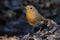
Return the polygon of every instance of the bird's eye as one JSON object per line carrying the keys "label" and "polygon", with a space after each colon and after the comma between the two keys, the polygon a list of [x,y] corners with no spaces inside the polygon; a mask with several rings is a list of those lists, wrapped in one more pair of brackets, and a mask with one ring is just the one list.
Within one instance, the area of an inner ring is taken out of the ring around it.
{"label": "bird's eye", "polygon": [[31,7],[30,9],[32,9]]}

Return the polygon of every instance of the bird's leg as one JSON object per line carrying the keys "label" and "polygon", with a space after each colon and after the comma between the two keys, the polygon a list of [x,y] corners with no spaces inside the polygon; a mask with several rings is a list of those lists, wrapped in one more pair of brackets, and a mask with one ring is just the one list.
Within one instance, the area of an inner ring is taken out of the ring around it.
{"label": "bird's leg", "polygon": [[51,19],[47,19],[45,20],[47,24],[47,26],[48,28],[51,24]]}
{"label": "bird's leg", "polygon": [[39,31],[35,32],[38,34],[40,34],[41,30],[42,30],[42,26],[41,25]]}
{"label": "bird's leg", "polygon": [[51,24],[51,20],[48,19],[47,27],[49,27]]}
{"label": "bird's leg", "polygon": [[48,30],[48,35],[49,33],[50,28],[49,28],[51,24],[51,20],[48,19],[47,22],[48,20],[47,24]]}

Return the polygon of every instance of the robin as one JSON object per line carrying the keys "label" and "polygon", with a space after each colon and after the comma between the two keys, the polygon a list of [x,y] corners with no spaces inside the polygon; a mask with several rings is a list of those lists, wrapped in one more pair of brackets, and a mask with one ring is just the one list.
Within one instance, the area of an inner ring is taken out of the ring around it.
{"label": "robin", "polygon": [[38,27],[40,25],[45,24],[43,23],[47,22],[47,27],[48,27],[52,24],[58,25],[53,21],[54,20],[48,19],[46,18],[41,15],[33,5],[27,5],[26,7],[27,13],[26,14],[26,18],[29,24],[33,26],[34,27]]}

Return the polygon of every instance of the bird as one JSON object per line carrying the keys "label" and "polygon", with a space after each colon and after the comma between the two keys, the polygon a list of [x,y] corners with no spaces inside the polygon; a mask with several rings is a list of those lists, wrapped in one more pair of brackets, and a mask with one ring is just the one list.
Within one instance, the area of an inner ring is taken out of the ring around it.
{"label": "bird", "polygon": [[27,5],[26,7],[25,5],[26,11],[26,19],[29,24],[34,27],[37,27],[44,24],[46,21],[47,23],[47,27],[50,27],[52,23],[53,24],[56,25],[58,24],[51,19],[48,19],[41,15],[35,7],[36,6],[31,5]]}

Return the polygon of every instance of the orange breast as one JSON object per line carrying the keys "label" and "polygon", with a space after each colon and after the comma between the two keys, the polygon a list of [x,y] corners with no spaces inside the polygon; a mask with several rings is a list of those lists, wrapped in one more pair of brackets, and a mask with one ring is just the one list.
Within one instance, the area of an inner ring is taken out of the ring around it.
{"label": "orange breast", "polygon": [[34,11],[30,9],[28,10],[27,11],[26,17],[28,22],[32,24],[33,24],[37,21],[36,20],[34,17]]}

